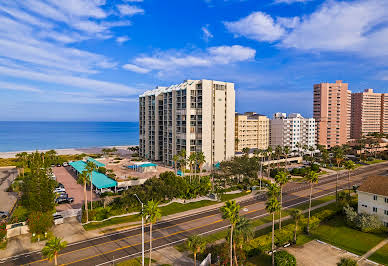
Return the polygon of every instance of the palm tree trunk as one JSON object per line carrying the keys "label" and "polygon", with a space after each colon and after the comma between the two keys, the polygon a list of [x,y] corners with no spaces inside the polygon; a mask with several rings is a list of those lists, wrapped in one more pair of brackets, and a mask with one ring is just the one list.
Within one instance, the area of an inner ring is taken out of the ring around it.
{"label": "palm tree trunk", "polygon": [[297,240],[297,226],[298,222],[296,221],[295,220],[295,224],[294,239],[295,244]]}
{"label": "palm tree trunk", "polygon": [[351,186],[350,181],[350,169],[348,172],[348,184],[349,194],[350,196],[350,191],[351,187],[349,186]]}
{"label": "palm tree trunk", "polygon": [[273,266],[275,265],[274,260],[274,238],[275,222],[275,212],[273,212],[272,215],[273,216],[272,219],[273,217],[272,222],[272,243],[271,247],[272,255],[271,253],[272,257],[272,264]]}
{"label": "palm tree trunk", "polygon": [[86,218],[86,222],[88,222],[88,211],[87,196],[86,183],[86,179],[84,182],[84,190],[85,204],[84,202],[85,206]]}
{"label": "palm tree trunk", "polygon": [[307,234],[309,234],[310,220],[311,205],[312,193],[313,184],[311,182],[310,187],[310,191],[309,204],[308,217],[307,230]]}
{"label": "palm tree trunk", "polygon": [[230,240],[230,265],[232,266],[233,264],[233,228],[234,230],[233,225],[231,225]]}
{"label": "palm tree trunk", "polygon": [[[339,174],[337,170],[336,181],[336,204],[338,201],[338,182]],[[339,169],[339,164],[337,164],[337,165]]]}
{"label": "palm tree trunk", "polygon": [[90,177],[90,196],[91,200],[90,198],[91,206],[91,210],[93,210],[93,186],[92,179],[93,181],[92,172],[90,175],[91,179]]}
{"label": "palm tree trunk", "polygon": [[237,256],[236,247],[236,243],[233,243],[234,255],[235,266],[236,265],[238,265]]}
{"label": "palm tree trunk", "polygon": [[279,228],[281,231],[281,225],[282,209],[282,186],[280,186],[280,201],[279,216]]}
{"label": "palm tree trunk", "polygon": [[58,265],[57,260],[57,254],[54,254],[54,265],[57,266]]}
{"label": "palm tree trunk", "polygon": [[151,266],[152,256],[152,221],[150,224],[150,242],[149,257],[149,266]]}
{"label": "palm tree trunk", "polygon": [[194,252],[194,266],[196,266],[196,252]]}

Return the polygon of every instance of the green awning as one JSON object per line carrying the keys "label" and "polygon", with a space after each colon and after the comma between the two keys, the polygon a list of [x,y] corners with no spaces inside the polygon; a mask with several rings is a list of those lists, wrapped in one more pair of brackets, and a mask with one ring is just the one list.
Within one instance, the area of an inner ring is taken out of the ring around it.
{"label": "green awning", "polygon": [[[99,189],[104,188],[109,188],[117,186],[117,182],[103,174],[96,171],[93,171],[92,176],[92,182],[95,187]],[[70,162],[69,165],[71,165],[78,173],[82,173],[85,169],[87,165],[84,161],[76,161],[74,162]]]}
{"label": "green awning", "polygon": [[90,162],[94,163],[97,167],[105,167],[106,165],[94,159],[95,158],[88,157],[87,162]]}

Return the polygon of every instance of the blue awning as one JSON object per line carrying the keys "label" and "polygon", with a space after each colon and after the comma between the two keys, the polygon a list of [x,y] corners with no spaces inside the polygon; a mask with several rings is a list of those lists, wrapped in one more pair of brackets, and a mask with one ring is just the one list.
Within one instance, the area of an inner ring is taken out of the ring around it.
{"label": "blue awning", "polygon": [[[117,182],[103,174],[96,171],[93,171],[92,176],[92,182],[95,187],[99,189],[104,188],[109,188],[117,186]],[[82,173],[85,169],[87,164],[83,161],[76,161],[74,162],[70,162],[69,165],[71,165],[78,173]]]}

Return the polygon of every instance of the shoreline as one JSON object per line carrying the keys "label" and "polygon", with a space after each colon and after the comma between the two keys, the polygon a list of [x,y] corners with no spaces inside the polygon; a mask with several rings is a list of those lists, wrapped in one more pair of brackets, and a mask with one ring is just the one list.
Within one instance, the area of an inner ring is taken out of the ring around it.
{"label": "shoreline", "polygon": [[[95,154],[102,153],[102,149],[107,148],[111,148],[115,147],[117,148],[119,153],[125,153],[129,152],[126,148],[138,146],[136,145],[119,145],[115,146],[107,146],[95,147],[75,148],[71,148],[53,149],[49,149],[37,150],[40,152],[46,152],[50,150],[54,150],[56,151],[58,155],[69,155],[80,154],[84,153]],[[27,150],[23,151],[16,151],[0,152],[0,158],[15,158],[17,153],[25,152],[30,153],[37,151],[35,150]]]}

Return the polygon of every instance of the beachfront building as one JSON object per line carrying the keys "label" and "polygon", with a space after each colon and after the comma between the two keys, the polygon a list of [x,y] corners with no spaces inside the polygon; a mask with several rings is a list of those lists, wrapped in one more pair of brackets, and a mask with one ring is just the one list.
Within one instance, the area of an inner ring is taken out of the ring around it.
{"label": "beachfront building", "polygon": [[346,144],[350,137],[351,115],[351,93],[348,89],[348,83],[344,83],[340,80],[338,80],[334,83],[322,83],[314,85],[314,98],[313,102],[314,110],[313,108],[314,115],[317,125],[317,143],[328,148],[338,145]]}
{"label": "beachfront building", "polygon": [[145,159],[162,163],[166,165],[172,165],[174,155],[185,149],[188,155],[192,152],[203,152],[206,162],[203,166],[208,169],[218,162],[231,158],[234,154],[235,134],[234,130],[235,118],[235,92],[233,83],[210,80],[187,80],[182,83],[168,87],[160,87],[146,92],[139,96],[139,155]]}
{"label": "beachfront building", "polygon": [[369,176],[361,185],[357,190],[358,196],[358,213],[364,213],[373,214],[378,216],[384,224],[384,225],[388,227],[388,176]]}
{"label": "beachfront building", "polygon": [[312,147],[316,148],[316,124],[314,118],[304,118],[301,114],[297,113],[293,113],[288,115],[288,117],[286,113],[275,113],[270,121],[270,144],[272,147],[281,146],[281,147],[288,146],[292,150],[298,150],[304,146]]}
{"label": "beachfront building", "polygon": [[388,133],[388,101],[387,94],[381,93],[376,93],[371,89],[367,89],[363,91],[365,92],[352,93],[351,114],[352,114],[351,121],[351,139],[360,139],[363,135],[367,135],[369,133]]}
{"label": "beachfront building", "polygon": [[255,149],[267,149],[269,144],[269,119],[267,116],[259,114],[252,112],[246,112],[243,114],[236,113],[235,118],[235,152],[241,152],[244,148]]}

